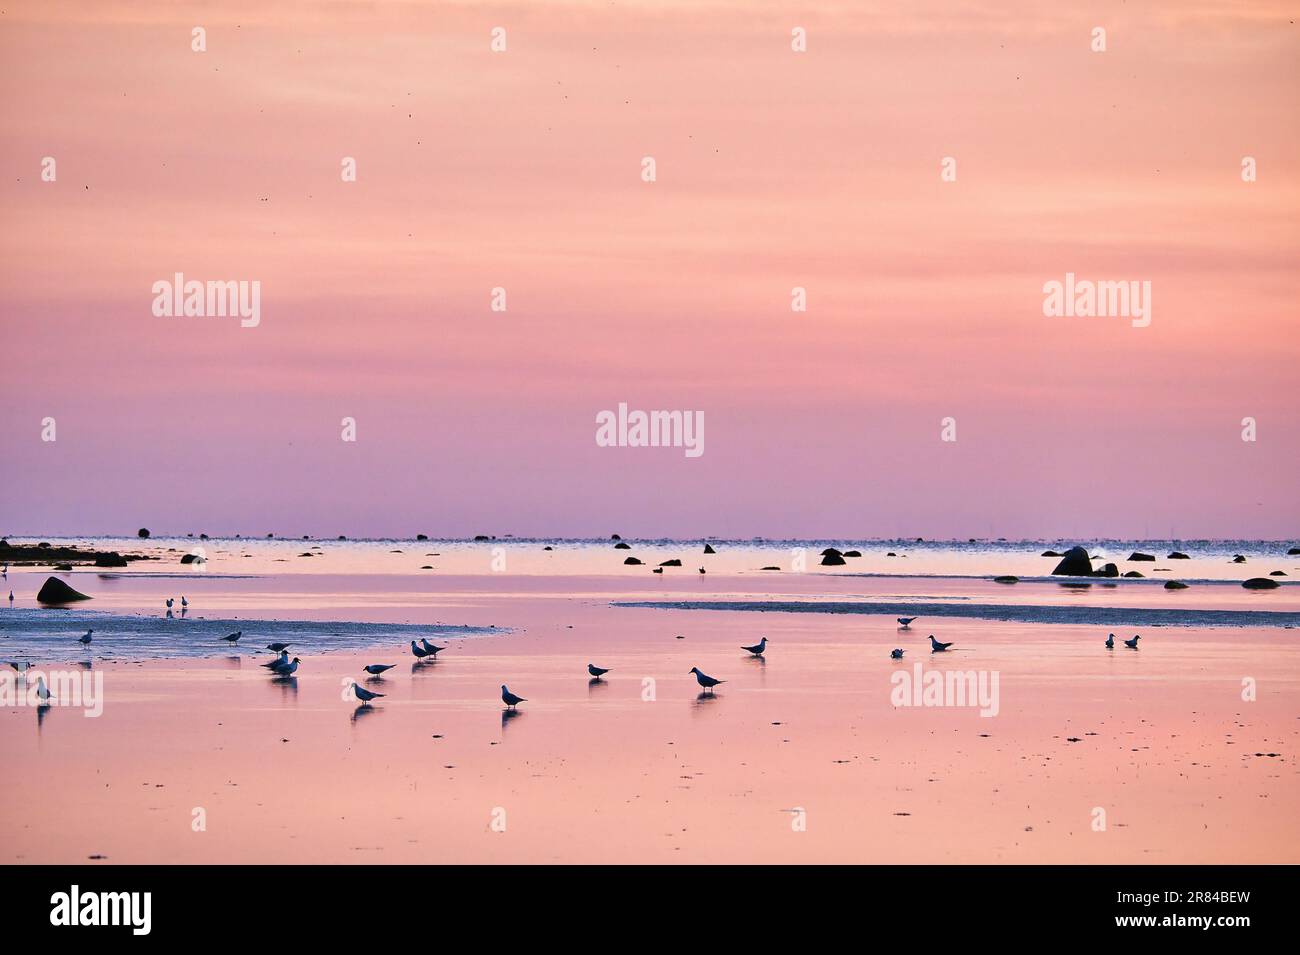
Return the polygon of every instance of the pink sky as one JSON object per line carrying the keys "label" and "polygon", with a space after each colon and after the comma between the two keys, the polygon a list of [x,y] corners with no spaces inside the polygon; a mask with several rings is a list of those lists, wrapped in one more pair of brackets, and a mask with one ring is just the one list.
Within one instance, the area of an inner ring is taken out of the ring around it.
{"label": "pink sky", "polygon": [[[402,3],[81,3],[21,1],[0,13],[0,243],[5,389],[0,425],[0,534],[191,532],[877,536],[1298,536],[1300,302],[1300,42],[1293,3],[1094,3],[1085,11],[1034,3]],[[618,406],[704,411],[706,452],[596,447],[595,414]],[[151,284],[180,270],[189,278],[261,281],[262,321],[153,317]],[[1083,278],[1151,281],[1154,320],[1043,317],[1043,284],[1070,271]],[[808,312],[790,312],[790,287],[808,288]],[[508,312],[488,311],[491,287],[508,289]],[[808,29],[808,53],[790,51],[793,26]],[[357,418],[358,442],[340,441],[341,417]],[[207,28],[207,53],[190,51],[191,27]],[[508,52],[490,52],[492,27],[507,28]],[[940,182],[941,157],[957,158],[957,182]],[[1258,182],[1241,182],[1242,156],[1257,158]],[[357,158],[358,182],[340,181],[342,157]],[[958,441],[940,442],[942,417],[956,417]],[[1107,52],[1089,50],[1092,27],[1107,29]],[[57,182],[40,181],[43,156],[57,159]],[[1241,441],[1243,417],[1258,419],[1258,441]],[[658,181],[640,181],[645,155],[656,157]],[[40,440],[44,417],[57,419],[57,442]]]}

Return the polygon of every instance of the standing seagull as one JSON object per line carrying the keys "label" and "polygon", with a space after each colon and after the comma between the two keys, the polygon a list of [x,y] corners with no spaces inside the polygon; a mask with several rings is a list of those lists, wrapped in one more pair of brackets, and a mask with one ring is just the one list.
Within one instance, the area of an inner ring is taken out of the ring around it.
{"label": "standing seagull", "polygon": [[92,641],[93,629],[88,629],[86,633],[81,637],[77,641],[84,645],[89,645]]}
{"label": "standing seagull", "polygon": [[1134,649],[1138,649],[1138,642],[1140,639],[1140,635],[1135,635],[1132,639],[1123,641],[1128,648]]}
{"label": "standing seagull", "polygon": [[181,605],[183,609],[188,608],[188,601],[186,597],[182,594],[181,601]]}
{"label": "standing seagull", "polygon": [[705,674],[696,667],[687,672],[695,674],[698,683],[703,688],[706,693],[711,693],[716,685],[727,682],[723,680],[719,680]]}
{"label": "standing seagull", "polygon": [[174,598],[167,598],[165,603],[167,609],[172,609],[174,601]]}
{"label": "standing seagull", "polygon": [[224,641],[234,644],[242,637],[242,631],[237,631],[220,638]]}
{"label": "standing seagull", "polygon": [[374,692],[363,688],[354,682],[352,688],[356,697],[361,701],[363,705],[369,705],[371,700],[385,696],[385,694]]}
{"label": "standing seagull", "polygon": [[750,646],[743,646],[740,648],[747,651],[756,657],[763,655],[767,643],[767,639],[764,635],[758,644]]}
{"label": "standing seagull", "polygon": [[292,676],[298,668],[300,663],[300,658],[294,657],[292,661],[287,663],[278,660],[273,668],[273,672],[278,676],[287,677]]}
{"label": "standing seagull", "polygon": [[507,686],[503,684],[501,687],[501,698],[508,708],[513,709],[520,703],[528,700],[514,694],[509,691]]}
{"label": "standing seagull", "polygon": [[375,664],[365,666],[364,670],[368,673],[374,676],[379,676],[388,669],[392,669],[395,665],[383,665]]}
{"label": "standing seagull", "polygon": [[910,624],[919,618],[914,616],[912,617],[902,617],[896,618],[901,628],[905,629],[909,628]]}
{"label": "standing seagull", "polygon": [[274,652],[282,653],[291,647],[291,644],[275,642],[266,646],[265,648]]}
{"label": "standing seagull", "polygon": [[593,664],[589,663],[587,667],[589,673],[594,679],[599,679],[606,673],[611,671],[607,668],[598,667]]}
{"label": "standing seagull", "polygon": [[426,638],[422,638],[421,641],[422,647],[428,655],[436,656],[436,654],[447,648],[444,646],[437,646],[430,643]]}
{"label": "standing seagull", "polygon": [[261,664],[262,667],[273,670],[283,665],[287,665],[289,661],[287,651],[281,649],[279,657],[269,662]]}
{"label": "standing seagull", "polygon": [[1105,645],[1107,649],[1114,649],[1114,634],[1110,633],[1105,641]]}
{"label": "standing seagull", "polygon": [[942,643],[936,640],[934,636],[930,634],[929,639],[931,643],[932,652],[943,652],[948,650],[953,645],[952,642]]}
{"label": "standing seagull", "polygon": [[11,589],[8,598],[9,603],[12,607],[15,597]]}
{"label": "standing seagull", "polygon": [[902,659],[905,651],[900,648],[896,648],[892,650],[890,655],[892,659]]}
{"label": "standing seagull", "polygon": [[44,682],[43,676],[38,676],[37,682],[36,693],[37,697],[41,701],[39,705],[47,705],[51,697],[50,691]]}
{"label": "standing seagull", "polygon": [[410,644],[412,654],[418,659],[423,659],[433,655],[433,652],[422,649],[413,639]]}

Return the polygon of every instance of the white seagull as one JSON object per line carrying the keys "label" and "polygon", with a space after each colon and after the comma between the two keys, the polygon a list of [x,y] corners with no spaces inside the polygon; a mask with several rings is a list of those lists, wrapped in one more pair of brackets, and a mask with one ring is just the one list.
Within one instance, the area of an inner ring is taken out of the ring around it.
{"label": "white seagull", "polygon": [[413,639],[411,642],[411,650],[413,655],[418,659],[422,659],[434,655],[433,652],[422,649]]}
{"label": "white seagull", "polygon": [[421,641],[422,647],[428,655],[436,656],[437,653],[445,649],[445,646],[436,646],[429,642],[426,638],[422,638]]}
{"label": "white seagull", "polygon": [[755,656],[762,656],[765,650],[767,639],[764,635],[758,644],[750,646],[742,646],[741,649],[743,649]]}
{"label": "white seagull", "polygon": [[37,682],[36,693],[37,697],[43,704],[47,704],[51,697],[50,691],[44,682],[43,676],[38,676]]}
{"label": "white seagull", "polygon": [[687,672],[694,674],[700,686],[707,692],[712,692],[713,688],[726,681],[714,678],[705,674],[696,667]]}
{"label": "white seagull", "polygon": [[373,692],[362,687],[354,682],[352,688],[356,697],[361,701],[363,705],[369,705],[371,700],[385,696],[385,694]]}
{"label": "white seagull", "polygon": [[931,643],[932,652],[941,652],[946,651],[953,645],[952,642],[942,643],[936,640],[934,636],[930,634],[929,639]]}
{"label": "white seagull", "polygon": [[388,669],[392,669],[395,665],[383,665],[375,664],[365,666],[364,670],[368,673],[374,676],[379,676]]}
{"label": "white seagull", "polygon": [[283,665],[287,665],[289,661],[288,657],[287,650],[281,650],[279,657],[269,662],[261,664],[262,667],[273,670]]}
{"label": "white seagull", "polygon": [[910,624],[919,618],[914,616],[912,617],[902,617],[896,618],[901,628],[905,629],[909,628]]}

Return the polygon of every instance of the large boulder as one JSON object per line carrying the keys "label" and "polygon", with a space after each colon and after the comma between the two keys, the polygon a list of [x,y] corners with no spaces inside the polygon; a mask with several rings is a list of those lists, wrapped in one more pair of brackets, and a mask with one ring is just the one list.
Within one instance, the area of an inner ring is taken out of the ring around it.
{"label": "large boulder", "polygon": [[634,557],[627,557],[624,562],[625,565],[640,565],[644,562]]}
{"label": "large boulder", "polygon": [[1164,585],[1165,590],[1175,590],[1188,589],[1188,585],[1180,581],[1174,580],[1169,580]]}
{"label": "large boulder", "polygon": [[614,549],[625,550],[631,549],[630,544],[622,541],[616,543]]}
{"label": "large boulder", "polygon": [[1107,563],[1100,569],[1094,572],[1094,576],[1111,577],[1111,578],[1121,576],[1116,564],[1112,563]]}
{"label": "large boulder", "polygon": [[707,555],[717,554],[715,550],[710,544],[706,543],[704,546],[703,553]]}
{"label": "large boulder", "polygon": [[91,599],[88,595],[82,594],[57,577],[49,577],[42,586],[37,595],[37,602],[42,604],[57,605]]}
{"label": "large boulder", "polygon": [[1183,560],[1190,559],[1189,555],[1178,551],[1174,551],[1167,555],[1167,559],[1179,559]]}
{"label": "large boulder", "polygon": [[117,567],[125,567],[129,565],[126,559],[116,552],[99,553],[95,558],[94,563],[96,567],[112,568]]}
{"label": "large boulder", "polygon": [[1053,575],[1079,576],[1092,576],[1092,569],[1090,560],[1087,550],[1079,545],[1068,550],[1052,572]]}
{"label": "large boulder", "polygon": [[1250,578],[1243,582],[1242,586],[1247,589],[1257,590],[1272,589],[1278,588],[1280,585],[1277,581],[1266,577]]}
{"label": "large boulder", "polygon": [[148,539],[150,536],[150,531],[146,528],[141,527],[137,533],[139,538],[144,539]]}
{"label": "large boulder", "polygon": [[669,559],[659,564],[660,567],[681,567],[682,563],[680,559]]}
{"label": "large boulder", "polygon": [[841,553],[833,549],[829,549],[822,555],[821,565],[826,566],[837,566],[844,565],[846,562]]}
{"label": "large boulder", "polygon": [[1127,560],[1132,561],[1154,561],[1157,559],[1154,555],[1138,552],[1132,552]]}
{"label": "large boulder", "polygon": [[1289,556],[1293,556],[1300,555],[1300,547],[1293,547],[1288,549],[1287,554]]}

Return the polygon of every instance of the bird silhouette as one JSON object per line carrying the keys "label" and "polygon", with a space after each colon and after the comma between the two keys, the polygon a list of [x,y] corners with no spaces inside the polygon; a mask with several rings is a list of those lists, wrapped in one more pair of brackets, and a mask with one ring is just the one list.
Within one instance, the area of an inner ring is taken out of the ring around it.
{"label": "bird silhouette", "polygon": [[385,696],[385,694],[373,692],[362,687],[354,682],[352,688],[356,697],[365,705],[370,703],[374,699]]}
{"label": "bird silhouette", "polygon": [[365,666],[364,669],[369,674],[376,676],[380,675],[389,669],[391,669],[396,665],[386,665],[374,664]]}
{"label": "bird silhouette", "polygon": [[695,675],[697,681],[706,693],[711,693],[714,687],[727,681],[717,679],[707,675],[698,669],[698,667],[694,667],[688,672]]}
{"label": "bird silhouette", "polygon": [[919,618],[914,616],[912,617],[901,617],[897,618],[897,622],[899,623],[901,628],[905,629],[909,628],[910,624]]}
{"label": "bird silhouette", "polygon": [[929,639],[931,643],[932,652],[943,652],[948,650],[953,644],[952,642],[942,643],[936,640],[934,636],[930,634]]}
{"label": "bird silhouette", "polygon": [[593,664],[589,663],[587,667],[589,674],[594,678],[598,679],[610,671],[608,668],[604,668],[598,667]]}
{"label": "bird silhouette", "polygon": [[750,646],[742,646],[741,648],[756,656],[760,656],[764,653],[767,642],[767,638],[763,636],[758,644]]}
{"label": "bird silhouette", "polygon": [[1105,641],[1105,645],[1107,649],[1114,649],[1114,634],[1110,633]]}
{"label": "bird silhouette", "polygon": [[1138,642],[1140,639],[1140,635],[1135,635],[1132,639],[1126,640],[1124,642],[1126,646],[1131,649],[1138,649]]}
{"label": "bird silhouette", "polygon": [[513,709],[520,703],[528,700],[514,694],[509,691],[507,686],[503,684],[501,687],[501,698],[508,708]]}

